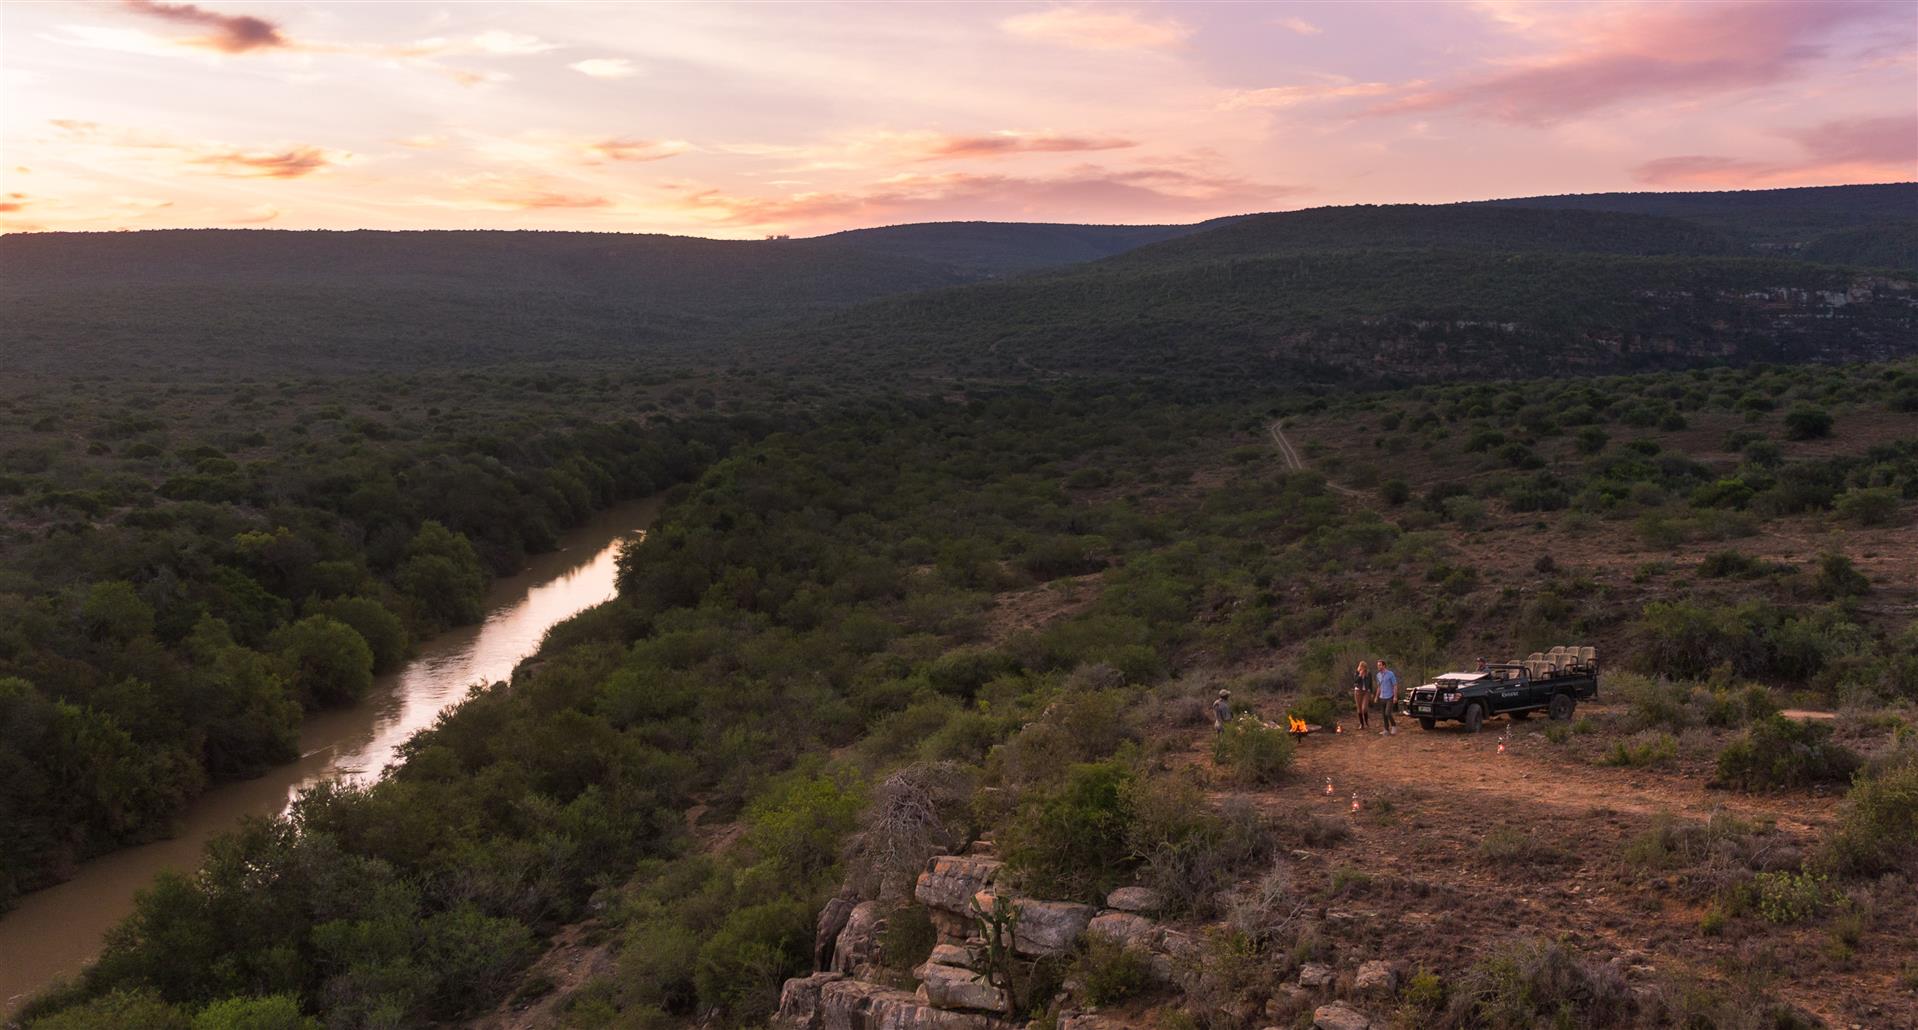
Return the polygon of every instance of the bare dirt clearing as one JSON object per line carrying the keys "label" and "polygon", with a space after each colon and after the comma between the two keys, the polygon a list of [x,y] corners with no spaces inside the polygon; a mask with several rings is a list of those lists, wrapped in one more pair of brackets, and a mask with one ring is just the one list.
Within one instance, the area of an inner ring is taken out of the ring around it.
{"label": "bare dirt clearing", "polygon": [[[1676,972],[1771,994],[1841,1026],[1918,1027],[1918,997],[1897,985],[1918,930],[1918,910],[1880,911],[1852,957],[1834,957],[1821,923],[1776,927],[1749,916],[1735,919],[1716,936],[1700,930],[1708,899],[1685,886],[1683,868],[1647,866],[1627,858],[1633,843],[1664,822],[1701,823],[1722,812],[1753,825],[1766,866],[1787,867],[1817,843],[1837,815],[1836,797],[1805,794],[1752,795],[1711,788],[1693,769],[1651,770],[1596,766],[1544,738],[1544,719],[1513,724],[1495,720],[1476,736],[1443,724],[1433,732],[1404,721],[1393,738],[1368,732],[1313,733],[1299,742],[1293,773],[1277,788],[1214,787],[1214,801],[1242,798],[1278,820],[1283,838],[1311,840],[1303,827],[1343,827],[1350,835],[1322,847],[1303,842],[1289,851],[1299,893],[1314,897],[1340,967],[1376,958],[1399,960],[1444,974],[1464,967],[1512,935],[1563,938],[1595,958],[1613,960],[1634,983],[1649,986]],[[1207,735],[1198,734],[1189,746],[1166,755],[1173,766],[1198,766],[1219,785]],[[1606,720],[1608,705],[1579,710]]]}

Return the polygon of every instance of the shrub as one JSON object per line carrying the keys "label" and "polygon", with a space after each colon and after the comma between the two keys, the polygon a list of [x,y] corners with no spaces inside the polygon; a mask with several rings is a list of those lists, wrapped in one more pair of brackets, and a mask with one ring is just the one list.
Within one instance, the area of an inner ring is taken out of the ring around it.
{"label": "shrub", "polygon": [[1300,696],[1288,710],[1289,715],[1316,726],[1332,726],[1344,711],[1337,698],[1323,694]]}
{"label": "shrub", "polygon": [[1387,481],[1381,485],[1380,490],[1381,499],[1389,506],[1398,507],[1409,501],[1411,494],[1410,486],[1402,479],[1395,478]]}
{"label": "shrub", "polygon": [[1289,768],[1294,756],[1295,745],[1288,730],[1278,728],[1268,728],[1252,717],[1242,716],[1228,724],[1215,740],[1214,759],[1236,782],[1245,785],[1269,784],[1278,781]]}
{"label": "shrub", "polygon": [[1752,884],[1754,906],[1762,917],[1774,924],[1789,925],[1807,921],[1821,914],[1832,902],[1832,893],[1824,876],[1818,874],[1787,871],[1761,873],[1754,877]]}
{"label": "shrub", "polygon": [[1601,765],[1640,768],[1666,764],[1675,759],[1677,752],[1677,740],[1670,733],[1641,733],[1630,741],[1617,741],[1610,752],[1600,759]]}
{"label": "shrub", "polygon": [[1838,873],[1848,875],[1870,875],[1904,870],[1918,870],[1918,753],[1907,749],[1891,761],[1858,777],[1848,794],[1840,823],[1821,851],[1821,865]]}
{"label": "shrub", "polygon": [[1470,1027],[1492,1030],[1531,1030],[1538,1027],[1596,1028],[1625,1025],[1633,1009],[1631,994],[1621,975],[1608,967],[1582,960],[1572,946],[1560,941],[1521,940],[1506,945],[1467,969],[1455,982],[1446,1011],[1426,1025],[1446,1029]]}
{"label": "shrub", "polygon": [[1135,775],[1124,763],[1111,761],[1073,765],[1058,787],[1032,792],[1003,833],[1006,857],[1023,886],[1043,896],[1099,900],[1116,884],[1128,863],[1128,838],[1134,818]]}
{"label": "shrub", "polygon": [[1833,422],[1832,416],[1822,409],[1810,406],[1800,406],[1787,413],[1784,419],[1784,423],[1788,437],[1794,440],[1806,440],[1830,436]]}
{"label": "shrub", "polygon": [[1816,783],[1844,781],[1859,765],[1858,755],[1830,740],[1832,728],[1815,722],[1790,720],[1779,714],[1754,723],[1746,734],[1723,749],[1718,758],[1718,778],[1725,783],[1748,790],[1806,787]]}
{"label": "shrub", "polygon": [[1150,965],[1146,956],[1139,950],[1102,935],[1086,935],[1084,947],[1071,966],[1070,976],[1079,982],[1081,996],[1089,1004],[1103,1006],[1122,1001],[1142,992],[1150,984]]}
{"label": "shrub", "polygon": [[1494,863],[1514,863],[1530,865],[1556,863],[1568,860],[1571,856],[1528,832],[1509,827],[1500,827],[1487,834],[1480,842],[1478,853],[1481,858]]}
{"label": "shrub", "polygon": [[320,1030],[320,1020],[303,1015],[297,998],[289,993],[257,998],[229,998],[208,1006],[193,1019],[192,1030]]}
{"label": "shrub", "polygon": [[1857,525],[1868,527],[1888,525],[1896,518],[1900,503],[1898,492],[1891,487],[1851,488],[1835,500],[1835,510],[1840,518]]}
{"label": "shrub", "polygon": [[1138,792],[1135,820],[1128,838],[1128,849],[1143,861],[1139,879],[1161,895],[1168,915],[1209,915],[1215,911],[1222,895],[1250,869],[1269,862],[1275,845],[1271,825],[1253,806],[1240,799],[1230,799],[1216,811],[1206,804],[1196,786],[1189,782],[1167,778],[1150,781]]}

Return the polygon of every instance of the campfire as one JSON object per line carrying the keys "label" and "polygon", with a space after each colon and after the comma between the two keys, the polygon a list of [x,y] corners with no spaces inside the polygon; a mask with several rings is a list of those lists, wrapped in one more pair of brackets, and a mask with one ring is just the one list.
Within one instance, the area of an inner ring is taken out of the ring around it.
{"label": "campfire", "polygon": [[1295,735],[1304,735],[1310,733],[1313,728],[1308,725],[1304,720],[1288,714],[1287,718],[1290,732]]}

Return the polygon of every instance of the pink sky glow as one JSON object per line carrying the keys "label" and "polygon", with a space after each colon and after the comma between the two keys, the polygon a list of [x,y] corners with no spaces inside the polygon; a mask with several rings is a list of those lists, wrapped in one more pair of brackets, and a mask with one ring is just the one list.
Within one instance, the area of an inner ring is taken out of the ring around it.
{"label": "pink sky glow", "polygon": [[1339,203],[1439,201],[1610,190],[1755,188],[1918,179],[1918,1],[1894,0],[1202,4],[560,3],[12,2],[0,3],[0,230],[13,231],[229,226],[300,228],[546,228],[750,237],[946,219],[1149,223]]}

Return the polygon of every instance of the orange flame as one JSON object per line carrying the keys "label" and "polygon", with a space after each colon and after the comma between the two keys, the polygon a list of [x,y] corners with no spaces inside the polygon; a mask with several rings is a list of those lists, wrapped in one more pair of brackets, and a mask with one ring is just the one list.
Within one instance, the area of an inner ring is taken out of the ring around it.
{"label": "orange flame", "polygon": [[1288,720],[1290,731],[1296,734],[1302,734],[1309,731],[1308,724],[1303,720],[1288,714]]}

